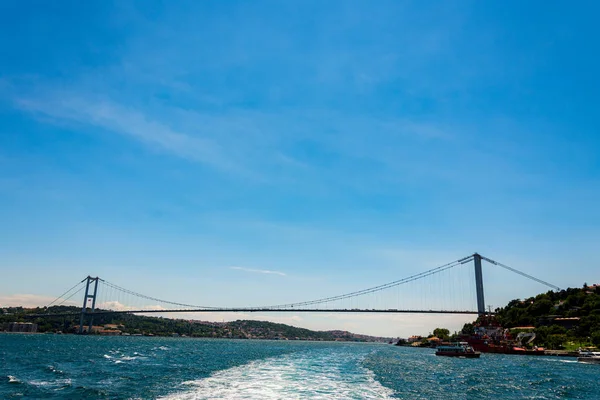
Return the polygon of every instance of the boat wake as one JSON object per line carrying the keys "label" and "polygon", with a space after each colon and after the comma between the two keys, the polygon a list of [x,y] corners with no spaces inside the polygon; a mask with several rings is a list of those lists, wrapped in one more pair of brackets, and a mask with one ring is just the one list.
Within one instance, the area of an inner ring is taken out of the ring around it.
{"label": "boat wake", "polygon": [[573,360],[561,359],[549,358],[545,358],[542,360],[546,362],[565,363],[578,363],[577,359]]}
{"label": "boat wake", "polygon": [[375,381],[373,372],[360,365],[363,357],[359,355],[323,353],[317,355],[313,352],[304,352],[252,362],[248,364],[220,371],[207,378],[193,381],[188,381],[181,383],[188,388],[181,392],[164,397],[163,400],[172,400],[176,399],[191,400],[222,398],[249,399],[289,399],[300,398],[323,399],[389,399],[394,392]]}
{"label": "boat wake", "polygon": [[105,354],[103,356],[104,358],[111,361],[116,364],[120,364],[127,361],[140,360],[145,360],[149,358],[137,352],[133,352],[133,356],[129,356],[117,350],[118,351],[109,351],[113,355]]}

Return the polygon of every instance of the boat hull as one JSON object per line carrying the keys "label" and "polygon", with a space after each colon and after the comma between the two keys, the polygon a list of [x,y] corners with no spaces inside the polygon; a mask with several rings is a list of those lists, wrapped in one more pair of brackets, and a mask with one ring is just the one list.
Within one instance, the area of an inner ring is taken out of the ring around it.
{"label": "boat hull", "polygon": [[578,362],[582,363],[595,364],[600,364],[600,357],[578,357]]}
{"label": "boat hull", "polygon": [[473,358],[479,358],[481,353],[477,352],[472,353],[458,352],[454,353],[446,352],[435,352],[436,356],[452,357]]}
{"label": "boat hull", "polygon": [[541,356],[546,355],[545,350],[541,348],[537,349],[528,349],[521,347],[514,346],[507,344],[493,344],[483,340],[477,338],[477,339],[470,338],[465,340],[477,351],[483,353],[487,353],[519,355],[537,356]]}

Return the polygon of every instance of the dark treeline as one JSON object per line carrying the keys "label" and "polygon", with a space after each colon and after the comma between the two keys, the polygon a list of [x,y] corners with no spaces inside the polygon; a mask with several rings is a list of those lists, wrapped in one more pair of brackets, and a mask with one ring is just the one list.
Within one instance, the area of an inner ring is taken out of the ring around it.
{"label": "dark treeline", "polygon": [[[132,335],[137,334],[161,336],[182,335],[193,337],[269,339],[289,339],[330,341],[335,340],[358,341],[372,341],[381,339],[367,336],[357,335],[343,331],[314,331],[282,324],[263,321],[241,320],[230,322],[206,322],[127,314],[108,314],[94,315],[93,325],[97,327],[112,325],[109,329],[117,330],[123,333]],[[60,306],[45,308],[33,308],[27,309],[19,307],[0,309],[0,330],[10,322],[32,322],[38,324],[38,332],[51,332],[76,333],[80,318],[77,313],[81,310],[77,307]],[[46,316],[42,317],[31,317],[32,314],[73,313],[73,316],[57,317]],[[88,323],[89,319],[85,320],[84,327]]]}
{"label": "dark treeline", "polygon": [[[497,308],[495,319],[502,327],[509,328],[531,326],[535,327],[536,338],[533,344],[553,349],[563,348],[569,342],[587,345],[600,346],[600,286],[590,286],[586,284],[581,288],[571,288],[559,291],[550,291],[522,300],[518,299],[510,301],[505,307]],[[481,322],[480,318],[473,324],[466,324],[463,328],[463,332],[468,334],[473,332],[474,326]]]}

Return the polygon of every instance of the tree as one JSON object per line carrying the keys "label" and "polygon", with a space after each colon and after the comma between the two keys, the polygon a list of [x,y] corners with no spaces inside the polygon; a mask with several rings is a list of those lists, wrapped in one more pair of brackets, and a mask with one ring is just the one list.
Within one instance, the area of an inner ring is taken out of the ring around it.
{"label": "tree", "polygon": [[546,340],[547,346],[551,349],[559,349],[563,348],[563,344],[566,342],[567,338],[565,334],[549,334]]}
{"label": "tree", "polygon": [[534,316],[540,316],[545,315],[549,313],[553,306],[553,304],[550,300],[543,298],[539,300],[537,300],[531,305],[530,309],[530,313]]}
{"label": "tree", "polygon": [[473,324],[471,323],[465,323],[461,331],[462,334],[471,335],[472,335],[475,333],[475,329]]}
{"label": "tree", "polygon": [[448,329],[444,328],[436,328],[435,330],[434,328],[433,334],[437,337],[443,340],[447,340],[448,339],[450,335],[450,331]]}

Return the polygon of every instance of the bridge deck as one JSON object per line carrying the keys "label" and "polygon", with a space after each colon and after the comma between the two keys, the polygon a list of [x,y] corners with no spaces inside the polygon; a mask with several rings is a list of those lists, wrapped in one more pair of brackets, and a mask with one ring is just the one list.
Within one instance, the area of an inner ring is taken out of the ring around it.
{"label": "bridge deck", "polygon": [[[186,309],[164,310],[129,310],[121,311],[101,310],[85,313],[89,316],[111,314],[154,314],[159,313],[163,314],[168,313],[187,313],[228,312],[267,312],[272,313],[291,312],[314,313],[399,313],[422,314],[456,314],[475,315],[479,313],[478,311],[452,310],[412,310],[390,309],[300,309],[254,308],[213,308],[209,309]],[[82,312],[42,314],[37,314],[25,315],[28,317],[52,317],[80,315]]]}

